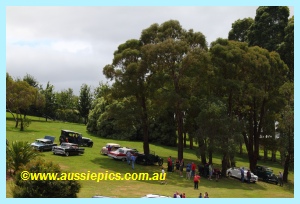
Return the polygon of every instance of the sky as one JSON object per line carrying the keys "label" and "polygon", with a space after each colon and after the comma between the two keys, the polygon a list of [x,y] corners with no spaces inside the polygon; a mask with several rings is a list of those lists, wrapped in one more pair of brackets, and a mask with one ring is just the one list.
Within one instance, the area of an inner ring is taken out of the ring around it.
{"label": "sky", "polygon": [[[77,6],[8,6],[6,9],[6,71],[14,78],[22,78],[27,74],[33,76],[45,89],[47,82],[54,86],[56,92],[72,88],[75,95],[79,95],[81,85],[86,84],[91,86],[92,90],[99,85],[100,82],[104,83],[108,82],[102,72],[103,67],[108,64],[112,63],[113,54],[119,45],[130,39],[139,39],[142,30],[147,28],[154,23],[160,24],[169,20],[178,20],[183,28],[187,30],[192,29],[196,32],[200,32],[205,35],[208,44],[220,37],[221,38],[227,38],[232,25],[236,20],[250,17],[255,18],[257,6],[246,6],[242,7],[208,6],[189,7],[177,6],[170,7],[130,6],[93,6],[89,7]],[[294,16],[294,8],[290,6],[290,14]]]}

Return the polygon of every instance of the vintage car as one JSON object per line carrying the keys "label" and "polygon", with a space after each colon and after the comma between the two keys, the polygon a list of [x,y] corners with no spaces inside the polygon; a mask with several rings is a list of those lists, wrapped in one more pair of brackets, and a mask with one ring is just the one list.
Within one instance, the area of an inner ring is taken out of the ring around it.
{"label": "vintage car", "polygon": [[55,137],[53,136],[45,136],[45,137],[40,139],[36,139],[35,142],[31,143],[31,146],[36,150],[41,151],[39,152],[47,151],[51,151],[53,146],[57,146],[58,145],[54,143]]}
{"label": "vintage car", "polygon": [[103,147],[102,148],[100,151],[101,154],[107,155],[108,151],[108,147],[110,146],[111,147],[111,151],[115,151],[121,147],[119,144],[113,143],[108,143]]}
{"label": "vintage car", "polygon": [[61,130],[60,141],[60,143],[65,142],[78,144],[80,146],[91,147],[93,146],[93,142],[90,138],[84,137],[83,137],[81,133],[72,131],[70,130]]}
{"label": "vintage car", "polygon": [[56,146],[52,147],[52,151],[54,155],[59,154],[67,156],[72,155],[79,155],[84,154],[84,148],[78,147],[78,144],[70,143],[65,143],[65,142],[60,145],[61,146]]}
{"label": "vintage car", "polygon": [[275,183],[277,185],[279,181],[277,176],[274,174],[272,169],[268,167],[264,166],[256,166],[254,173],[258,176],[259,179],[261,179],[266,182]]}
{"label": "vintage car", "polygon": [[126,148],[128,147],[123,147],[121,148],[116,149],[118,150],[108,152],[108,156],[114,159],[125,161],[127,160],[127,156],[126,155],[128,151],[132,154],[137,155],[138,151],[136,149]]}
{"label": "vintage car", "polygon": [[152,165],[156,163],[160,166],[162,166],[163,162],[163,159],[157,155],[154,154],[156,153],[152,151],[150,154],[147,154],[137,153],[137,157],[135,161],[138,164],[148,165]]}
{"label": "vintage car", "polygon": [[[239,179],[241,179],[241,168],[232,167],[234,168],[227,169],[226,173],[229,177],[233,177]],[[251,177],[250,182],[253,182],[254,183],[258,181],[258,176],[254,175],[251,171]],[[247,174],[248,170],[245,169],[244,172],[244,181],[246,182],[248,181]]]}
{"label": "vintage car", "polygon": [[148,194],[142,197],[140,198],[172,198],[170,196],[166,196],[155,194]]}

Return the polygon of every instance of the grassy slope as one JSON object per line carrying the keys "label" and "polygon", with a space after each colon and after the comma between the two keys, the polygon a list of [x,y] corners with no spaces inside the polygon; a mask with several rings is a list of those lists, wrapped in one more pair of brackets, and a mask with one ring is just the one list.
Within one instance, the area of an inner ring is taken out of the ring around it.
{"label": "grassy slope", "polygon": [[[273,184],[261,182],[254,184],[243,184],[235,179],[222,178],[219,182],[212,181],[202,178],[199,186],[199,190],[193,190],[193,182],[184,178],[180,178],[177,173],[167,174],[168,185],[162,185],[157,181],[102,181],[98,182],[94,181],[81,181],[82,187],[77,197],[91,197],[94,195],[102,195],[114,197],[140,197],[148,193],[168,195],[171,196],[177,191],[186,193],[187,197],[197,197],[201,191],[203,193],[207,191],[211,197],[220,198],[231,198],[235,197],[242,198],[250,198],[255,197],[262,198],[285,197],[291,198],[294,197],[294,175],[292,171],[289,175],[290,183],[282,188]],[[14,122],[9,114],[7,113],[6,136],[9,141],[21,140],[31,142],[38,138],[42,138],[46,135],[51,135],[56,136],[57,143],[61,129],[68,129],[80,132],[85,136],[93,139],[94,143],[93,148],[86,148],[84,155],[67,157],[54,155],[50,152],[41,153],[42,158],[48,161],[52,161],[59,164],[64,171],[80,173],[88,173],[86,172],[96,173],[100,172],[117,173],[147,172],[149,173],[160,172],[160,167],[156,166],[147,166],[137,165],[134,171],[124,162],[114,160],[100,154],[100,149],[108,142],[115,142],[124,146],[133,147],[142,150],[142,142],[130,141],[119,141],[96,137],[88,133],[85,126],[77,124],[60,122],[47,122],[42,118],[31,117],[32,121],[31,125],[23,132],[14,128]],[[150,149],[166,160],[169,155],[175,158],[177,155],[177,149],[172,147],[167,147],[151,144]],[[190,160],[199,163],[193,150],[186,149],[184,152],[185,163]],[[283,169],[279,165],[272,163],[259,163],[261,164],[271,166],[275,173]],[[237,165],[248,167],[247,159],[236,157]],[[12,197],[11,192],[12,181],[7,181],[7,188],[6,197]],[[220,166],[221,161],[219,156],[215,156],[213,160],[216,166]],[[166,168],[166,161],[164,165]]]}

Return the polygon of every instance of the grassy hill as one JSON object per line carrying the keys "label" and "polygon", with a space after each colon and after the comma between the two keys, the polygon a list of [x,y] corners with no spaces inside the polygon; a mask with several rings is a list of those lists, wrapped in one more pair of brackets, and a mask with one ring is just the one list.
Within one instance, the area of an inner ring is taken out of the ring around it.
{"label": "grassy hill", "polygon": [[[199,186],[199,190],[193,190],[193,180],[186,180],[185,177],[181,178],[178,173],[173,173],[167,174],[167,185],[163,185],[157,181],[102,181],[98,182],[90,180],[80,181],[82,187],[77,197],[85,198],[89,198],[95,195],[101,195],[113,197],[128,198],[142,197],[146,194],[159,194],[171,196],[177,191],[182,193],[184,192],[188,198],[193,198],[198,197],[199,193],[208,192],[211,198],[273,198],[275,197],[294,198],[294,175],[292,171],[289,175],[290,182],[283,187],[278,186],[260,181],[255,184],[249,184],[241,183],[237,180],[232,178],[221,178],[218,182],[202,178]],[[119,143],[123,146],[135,148],[142,151],[142,142],[113,140],[97,137],[87,132],[85,125],[71,123],[51,121],[46,122],[44,118],[30,117],[32,121],[30,125],[24,132],[20,132],[19,129],[14,128],[15,124],[10,114],[7,112],[6,125],[6,137],[10,142],[18,140],[32,142],[38,138],[42,138],[46,135],[56,136],[55,142],[59,144],[59,138],[61,129],[67,129],[80,132],[86,137],[91,138],[94,142],[93,148],[85,147],[85,155],[77,156],[69,156],[69,157],[53,155],[52,152],[46,152],[40,153],[41,157],[47,161],[52,161],[60,165],[63,171],[79,173],[122,173],[120,174],[131,173],[146,172],[152,174],[161,172],[161,167],[155,165],[151,166],[136,165],[134,171],[126,162],[116,161],[106,156],[100,154],[100,150],[106,143],[111,142]],[[177,148],[163,146],[155,144],[150,144],[150,150],[164,158],[164,167],[166,167],[166,161],[168,156],[177,157]],[[194,150],[185,149],[184,152],[185,165],[189,161],[200,163],[195,154]],[[270,166],[276,174],[284,169],[276,163],[266,163],[260,162],[259,164]],[[236,157],[237,166],[249,166],[246,158]],[[6,193],[6,197],[12,197],[11,191],[12,181],[7,179],[6,184],[7,188]],[[221,162],[221,156],[214,155],[213,161],[215,166],[220,166]]]}

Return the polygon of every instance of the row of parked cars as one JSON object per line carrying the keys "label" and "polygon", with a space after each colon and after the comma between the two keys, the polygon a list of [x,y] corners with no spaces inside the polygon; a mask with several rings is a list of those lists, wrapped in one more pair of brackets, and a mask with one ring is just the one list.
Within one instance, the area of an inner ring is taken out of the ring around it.
{"label": "row of parked cars", "polygon": [[84,150],[86,150],[81,146],[88,147],[93,147],[93,142],[90,138],[84,137],[82,137],[82,133],[76,132],[69,130],[61,130],[61,134],[59,138],[60,144],[60,145],[54,143],[55,137],[53,136],[44,136],[46,137],[40,139],[36,139],[31,145],[34,149],[41,152],[46,151],[52,151],[54,155],[55,154],[58,154],[67,156],[72,155],[77,155],[84,154]]}
{"label": "row of parked cars", "polygon": [[[266,182],[268,182],[273,183],[277,185],[279,183],[278,176],[276,176],[271,168],[264,166],[258,166],[260,165],[256,166],[255,171],[252,173],[251,171],[251,175],[250,182],[254,183],[258,181],[258,179],[260,179]],[[234,167],[227,170],[227,174],[229,177],[233,177],[239,179],[241,179],[241,168],[238,168]],[[248,170],[246,169],[244,169],[244,178],[246,182],[248,181],[247,174]]]}
{"label": "row of parked cars", "polygon": [[[58,154],[67,156],[72,155],[79,155],[84,154],[84,147],[93,147],[93,142],[90,138],[82,137],[81,133],[68,130],[61,130],[61,134],[59,140],[61,145],[54,144],[55,136],[46,136],[40,139],[36,139],[31,145],[34,149],[41,152],[46,151],[52,151],[54,155]],[[107,155],[113,159],[125,161],[127,160],[126,154],[129,152],[136,156],[136,163],[141,164],[147,165],[151,165],[157,163],[160,167],[163,163],[163,159],[157,155],[156,156],[154,151],[149,154],[145,154],[138,152],[138,150],[133,148],[123,147],[119,144],[113,143],[108,143],[100,150],[100,154]],[[277,185],[279,181],[277,176],[273,172],[271,168],[263,166],[256,166],[255,170],[251,175],[250,182],[256,183],[260,177],[263,181],[275,183]],[[241,179],[241,168],[235,167],[228,169],[226,173],[230,177]],[[245,181],[248,181],[247,174],[248,170],[244,169],[244,175]]]}

